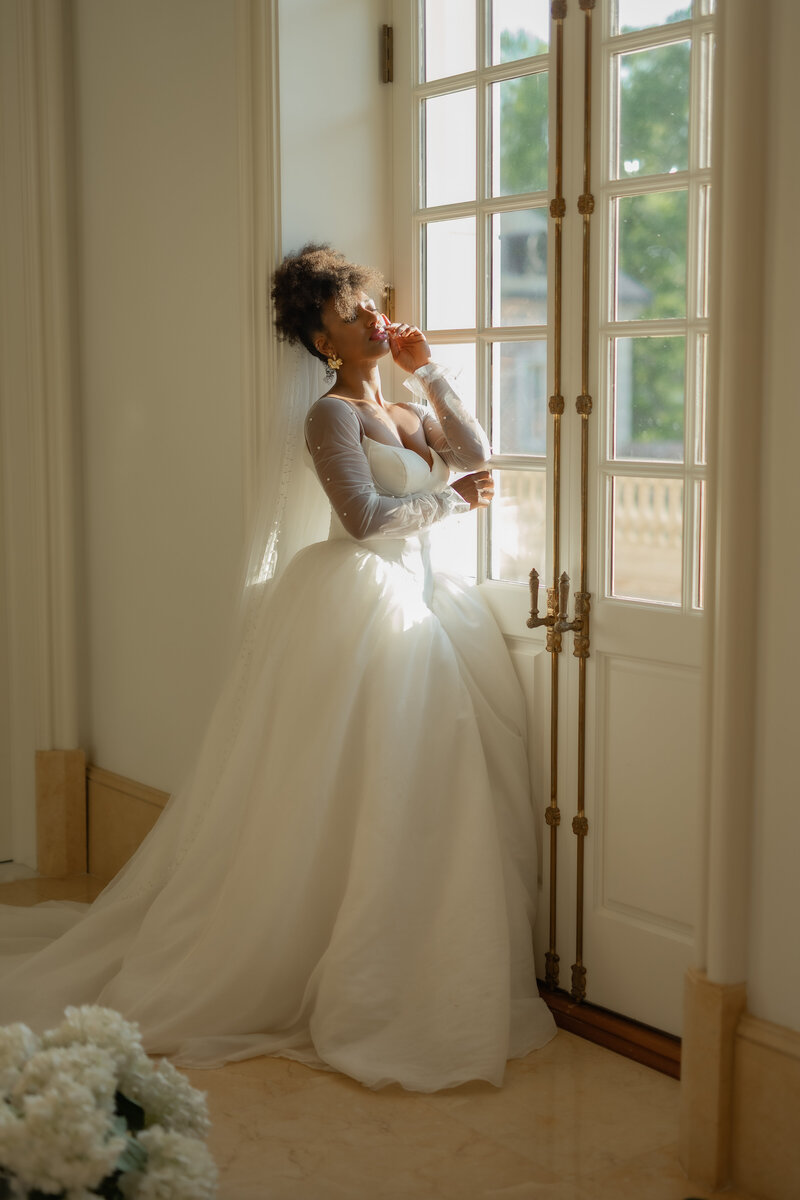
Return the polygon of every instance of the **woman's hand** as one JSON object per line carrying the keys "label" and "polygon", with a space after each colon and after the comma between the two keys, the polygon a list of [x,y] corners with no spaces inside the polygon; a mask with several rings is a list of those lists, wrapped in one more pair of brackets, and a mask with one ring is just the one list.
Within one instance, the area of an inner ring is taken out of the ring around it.
{"label": "woman's hand", "polygon": [[493,497],[495,488],[493,477],[489,470],[483,470],[464,476],[454,481],[450,486],[469,504],[471,509],[488,507]]}
{"label": "woman's hand", "polygon": [[430,349],[423,333],[416,327],[401,323],[390,323],[386,317],[382,315],[385,323],[390,348],[394,361],[403,369],[410,373],[427,364],[431,358]]}

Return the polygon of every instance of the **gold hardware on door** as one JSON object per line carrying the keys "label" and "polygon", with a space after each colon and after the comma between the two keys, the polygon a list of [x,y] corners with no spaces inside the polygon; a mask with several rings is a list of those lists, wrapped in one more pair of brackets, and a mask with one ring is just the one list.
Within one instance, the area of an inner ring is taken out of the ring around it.
{"label": "gold hardware on door", "polygon": [[548,406],[553,422],[552,518],[553,522],[553,586],[547,589],[548,613],[543,619],[538,616],[539,576],[535,569],[530,572],[531,613],[527,623],[529,628],[547,626],[546,649],[551,654],[550,801],[544,817],[550,830],[549,851],[549,946],[545,960],[545,981],[549,987],[556,988],[559,983],[559,956],[556,949],[557,921],[557,883],[558,833],[561,817],[558,801],[558,766],[559,656],[562,646],[561,632],[556,629],[557,586],[560,552],[561,419],[565,408],[561,387],[562,285],[562,225],[567,211],[563,192],[563,22],[567,13],[567,0],[552,0],[551,16],[555,26],[556,85],[555,126],[555,195],[550,203],[549,213],[554,225],[554,333],[553,337],[554,387]]}
{"label": "gold hardware on door", "polygon": [[556,126],[555,171],[556,193],[550,204],[550,214],[554,222],[554,305],[553,324],[554,392],[548,404],[553,420],[553,586],[547,589],[547,613],[539,616],[539,573],[533,568],[529,575],[531,606],[528,628],[546,627],[546,649],[551,655],[551,761],[550,804],[544,813],[550,830],[549,949],[546,955],[546,984],[557,988],[559,980],[559,957],[556,950],[557,864],[557,832],[561,816],[557,801],[558,758],[558,655],[562,648],[562,633],[574,633],[573,655],[578,659],[578,740],[577,803],[572,828],[577,839],[576,858],[576,951],[572,971],[571,996],[579,1001],[586,997],[586,970],[583,961],[584,845],[589,827],[585,811],[586,666],[590,651],[589,624],[591,596],[587,589],[586,563],[588,532],[588,420],[592,410],[592,398],[589,392],[589,317],[590,225],[594,204],[590,181],[591,132],[591,55],[592,13],[596,0],[578,0],[585,18],[584,83],[583,189],[576,205],[583,224],[581,350],[581,393],[576,402],[581,428],[580,587],[575,593],[574,618],[568,618],[570,578],[564,571],[559,578],[560,538],[561,420],[565,405],[561,390],[562,292],[562,224],[567,212],[562,190],[563,158],[563,22],[567,13],[566,0],[553,0],[551,7],[556,37]]}
{"label": "gold hardware on door", "polygon": [[538,600],[539,583],[540,579],[538,571],[532,567],[529,576],[529,583],[531,602],[531,611],[526,623],[528,628],[534,628],[543,626],[552,627],[557,619],[557,614],[553,606],[553,589],[548,589],[548,608],[546,617],[539,617]]}
{"label": "gold hardware on door", "polygon": [[587,590],[586,566],[588,534],[588,423],[592,408],[592,398],[589,392],[590,237],[594,200],[591,190],[591,102],[592,14],[596,0],[578,0],[584,16],[584,87],[583,190],[577,205],[583,227],[582,297],[581,393],[576,400],[576,409],[581,422],[580,588],[576,595],[576,621],[574,654],[578,659],[578,739],[577,810],[572,827],[577,839],[576,862],[577,877],[576,896],[576,947],[572,973],[571,996],[577,1001],[586,997],[586,969],[583,962],[584,892],[584,849],[589,827],[585,812],[586,672],[586,662],[589,655],[589,627],[590,595]]}
{"label": "gold hardware on door", "polygon": [[393,62],[394,58],[393,49],[393,26],[383,24],[381,36],[381,72],[383,82],[388,83],[393,82]]}

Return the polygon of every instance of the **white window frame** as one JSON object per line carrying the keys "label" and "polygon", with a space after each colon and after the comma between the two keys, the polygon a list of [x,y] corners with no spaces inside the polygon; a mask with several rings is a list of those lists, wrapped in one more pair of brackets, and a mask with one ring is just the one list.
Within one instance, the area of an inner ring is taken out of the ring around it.
{"label": "white window frame", "polygon": [[[611,36],[615,0],[600,1],[594,16],[601,42],[595,63],[593,192],[595,197],[592,266],[592,376],[590,390],[596,398],[590,493],[598,498],[591,519],[595,537],[589,553],[590,589],[601,606],[679,612],[690,618],[699,616],[702,572],[696,549],[702,522],[696,499],[707,478],[707,466],[694,452],[701,435],[700,389],[694,347],[708,332],[708,315],[697,310],[695,298],[706,276],[702,268],[704,248],[697,242],[700,207],[710,188],[709,129],[705,123],[711,79],[714,0],[694,0],[692,17],[679,23]],[[490,155],[480,153],[488,134],[489,102],[487,91],[491,84],[536,70],[548,69],[551,124],[556,100],[553,37],[548,55],[487,67],[428,83],[420,83],[419,45],[424,0],[395,6],[394,158],[395,246],[394,271],[398,313],[423,321],[420,241],[426,219],[475,215],[478,220],[476,266],[476,328],[432,332],[430,343],[476,342],[476,415],[491,430],[491,343],[545,336],[548,344],[548,395],[552,390],[552,286],[548,287],[548,328],[490,326],[490,312],[490,269],[489,214],[539,206],[546,210],[553,191],[554,137],[550,137],[549,191],[492,198]],[[611,179],[612,124],[610,83],[613,57],[621,52],[691,39],[689,166],[683,173]],[[686,318],[647,322],[609,320],[612,200],[668,188],[688,188],[689,204]],[[677,334],[686,337],[684,462],[612,459],[612,394],[609,371],[613,337],[626,333]],[[611,596],[611,490],[613,479],[624,475],[683,480],[682,592],[680,605]],[[477,103],[476,201],[424,209],[421,204],[421,123],[417,116],[422,99],[454,89],[454,85],[475,86]],[[578,474],[569,415],[580,387],[576,374],[577,331],[580,326],[578,218],[571,215],[581,168],[576,150],[582,136],[583,94],[575,60],[570,69],[571,87],[565,91],[565,194],[568,216],[564,226],[564,290],[562,322],[562,388],[567,408],[563,436],[561,526],[565,533],[576,510],[572,495]],[[477,577],[506,634],[541,639],[542,632],[524,629],[529,594],[526,585],[489,578],[488,518],[478,514]],[[545,459],[499,454],[493,460],[497,468],[544,470]],[[483,21],[477,4],[476,64],[486,61],[489,10]],[[551,577],[552,523],[549,483],[546,562],[534,562],[544,583]],[[552,222],[548,220],[548,274],[552,281]],[[575,0],[566,22],[578,26],[582,15]],[[547,422],[547,465],[551,457],[552,421]]]}
{"label": "white window frame", "polygon": [[[710,153],[710,101],[713,65],[713,0],[694,0],[692,16],[683,21],[623,34],[613,34],[616,4],[611,0],[603,6],[602,42],[600,52],[601,105],[598,134],[600,173],[595,190],[600,252],[597,266],[597,375],[600,424],[597,465],[598,526],[596,543],[601,559],[598,582],[604,604],[668,609],[698,616],[702,609],[702,568],[698,543],[703,537],[703,513],[699,499],[703,488],[707,492],[708,467],[705,452],[706,389],[705,372],[709,327],[707,299],[707,256],[711,174]],[[616,113],[610,110],[614,104],[615,60],[622,53],[651,49],[682,41],[691,42],[688,169],[667,174],[613,178]],[[614,257],[613,201],[629,196],[644,195],[668,190],[688,191],[687,262],[686,280],[687,302],[685,318],[621,321],[612,319]],[[677,336],[685,337],[684,418],[684,461],[613,458],[613,338],[626,335]],[[643,477],[683,482],[681,601],[675,604],[612,595],[613,478]]]}
{"label": "white window frame", "polygon": [[[549,73],[549,104],[553,105],[552,53],[486,67],[481,66],[488,54],[490,3],[482,21],[480,0],[476,6],[476,70],[425,83],[421,81],[419,46],[425,0],[411,0],[411,16],[404,4],[394,26],[395,62],[394,102],[395,240],[394,280],[398,315],[411,312],[411,320],[424,326],[422,243],[426,221],[469,216],[476,218],[476,327],[430,331],[429,339],[434,355],[436,344],[474,343],[476,348],[476,411],[483,426],[491,431],[492,343],[540,340],[549,343],[551,297],[548,290],[548,324],[540,326],[491,326],[491,254],[490,221],[493,214],[537,207],[548,213],[550,189],[507,196],[491,196],[491,155],[481,153],[481,147],[490,147],[490,87],[496,83],[545,70]],[[476,88],[476,200],[427,208],[422,206],[422,102],[429,97],[468,87]],[[528,591],[524,584],[489,578],[489,534],[487,514],[478,513],[476,581],[484,587],[504,629],[525,632],[523,619],[528,607]],[[546,472],[545,456],[495,454],[493,467]],[[552,177],[552,161],[548,163],[548,177]],[[545,564],[532,563],[544,573]],[[548,350],[548,381],[551,375]],[[548,420],[548,451],[551,424]]]}

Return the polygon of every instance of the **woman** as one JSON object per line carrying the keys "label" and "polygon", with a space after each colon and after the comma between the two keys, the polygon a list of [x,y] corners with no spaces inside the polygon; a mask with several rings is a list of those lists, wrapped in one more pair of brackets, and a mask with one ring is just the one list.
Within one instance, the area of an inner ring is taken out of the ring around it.
{"label": "woman", "polygon": [[[253,542],[244,629],[236,659],[191,777],[128,865],[91,907],[55,905],[1,910],[4,953],[17,953],[0,986],[0,1022],[55,1023],[65,1003],[101,1002],[140,1023],[148,1051],[174,1054],[181,1065],[208,1066],[267,1052],[342,1071],[374,1088],[392,1082],[425,1092],[479,1078],[500,1084],[507,1058],[524,1054],[553,1036],[552,1018],[536,991],[531,935],[537,873],[519,690],[502,638],[476,590],[431,571],[427,529],[449,513],[488,504],[492,491],[484,433],[463,409],[417,328],[387,323],[366,293],[378,278],[325,247],[311,246],[283,261],[273,291],[279,335],[328,363],[336,382],[315,404],[297,372],[284,396],[288,427],[272,440],[274,465],[266,480],[267,513]],[[310,459],[332,508],[329,537],[284,560],[293,542],[314,541],[304,524],[309,506],[291,502],[308,472],[295,452],[300,424]],[[432,406],[384,403],[377,363],[390,354]],[[468,471],[449,487],[449,467]]]}

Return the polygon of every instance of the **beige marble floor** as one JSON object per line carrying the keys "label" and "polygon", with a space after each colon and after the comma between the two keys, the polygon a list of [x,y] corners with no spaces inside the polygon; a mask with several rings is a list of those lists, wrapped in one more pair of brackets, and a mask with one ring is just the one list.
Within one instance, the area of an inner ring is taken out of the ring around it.
{"label": "beige marble floor", "polygon": [[[207,1093],[213,1124],[209,1143],[221,1170],[220,1200],[445,1200],[682,1200],[715,1194],[688,1182],[677,1161],[679,1083],[562,1031],[552,1044],[509,1067],[504,1088],[470,1085],[435,1095],[413,1095],[394,1087],[374,1094],[351,1080],[278,1059],[255,1059],[211,1072],[187,1072],[193,1083]],[[746,1200],[741,1193],[725,1192],[726,1200]]]}
{"label": "beige marble floor", "polygon": [[[211,1071],[187,1072],[194,1085],[207,1093],[213,1126],[208,1142],[221,1171],[219,1200],[682,1200],[720,1195],[729,1200],[749,1200],[740,1192],[713,1193],[686,1180],[677,1160],[679,1083],[565,1032],[544,1049],[509,1065],[503,1089],[476,1084],[433,1095],[414,1095],[394,1087],[375,1093],[344,1077],[280,1059],[255,1059]],[[87,877],[65,881],[22,879],[0,884],[0,903],[29,904],[45,898],[91,899],[101,885]]]}
{"label": "beige marble floor", "polygon": [[12,881],[4,881],[0,874],[0,904],[27,906],[49,900],[67,900],[85,902],[91,902],[100,892],[104,886],[102,882],[88,875],[76,876],[61,879],[41,877],[32,874],[11,876],[10,870],[5,878]]}
{"label": "beige marble floor", "polygon": [[22,864],[16,863],[12,861],[2,861],[0,864],[0,883],[21,879],[36,877],[38,872]]}

